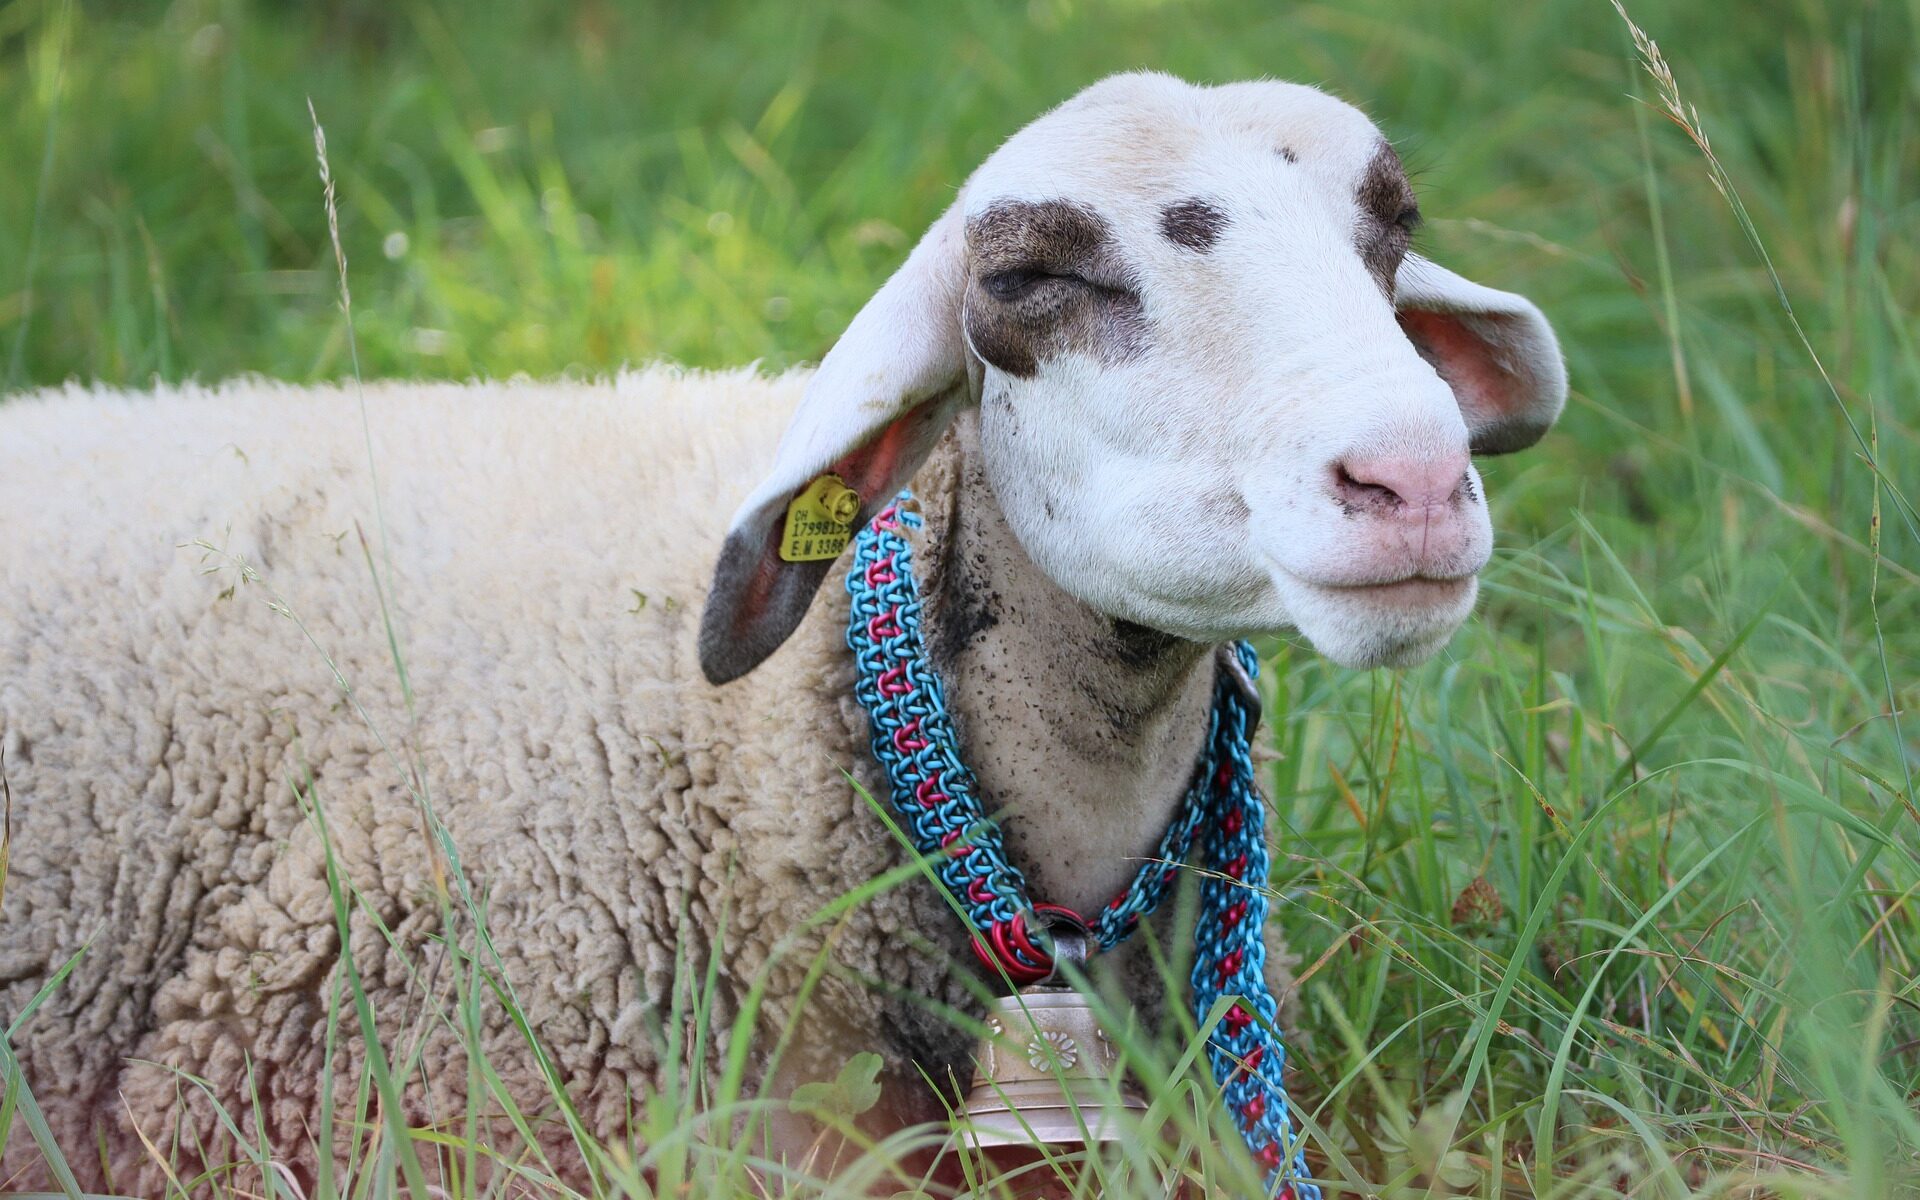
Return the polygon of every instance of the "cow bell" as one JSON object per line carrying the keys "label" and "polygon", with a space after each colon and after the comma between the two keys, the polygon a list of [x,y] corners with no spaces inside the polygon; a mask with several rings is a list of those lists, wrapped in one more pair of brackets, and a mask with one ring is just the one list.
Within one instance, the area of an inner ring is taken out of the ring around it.
{"label": "cow bell", "polygon": [[[1059,974],[1057,969],[1048,980],[994,1001],[986,1020],[986,1034],[975,1049],[976,1076],[955,1124],[954,1142],[984,1148],[1019,1145],[1087,1146],[1119,1141],[1125,1134],[1120,1112],[1144,1113],[1147,1103],[1119,1076],[1119,1052],[1082,993],[1071,987],[1049,986]],[[1054,929],[1055,960],[1084,961],[1085,930]]]}

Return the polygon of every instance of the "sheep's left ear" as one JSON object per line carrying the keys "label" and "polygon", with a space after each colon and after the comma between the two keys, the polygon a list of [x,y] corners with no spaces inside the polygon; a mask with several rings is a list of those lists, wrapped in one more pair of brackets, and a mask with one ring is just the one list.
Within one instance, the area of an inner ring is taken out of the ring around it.
{"label": "sheep's left ear", "polygon": [[800,622],[845,539],[833,531],[794,561],[783,554],[790,505],[826,474],[839,478],[831,495],[852,510],[840,484],[858,497],[857,512],[849,523],[831,522],[828,530],[857,530],[891,499],[926,459],[966,395],[965,350],[960,326],[966,255],[958,202],[931,227],[901,267],[855,317],[814,375],[779,445],[771,472],[737,511],[720,554],[698,634],[702,672],[716,685],[750,672],[785,641]]}
{"label": "sheep's left ear", "polygon": [[1395,293],[1396,316],[1404,333],[1453,390],[1468,424],[1473,454],[1502,454],[1530,447],[1549,429],[1564,407],[1567,390],[1566,372],[1556,338],[1540,310],[1524,297],[1479,285],[1418,256],[1408,254],[1397,273]]}

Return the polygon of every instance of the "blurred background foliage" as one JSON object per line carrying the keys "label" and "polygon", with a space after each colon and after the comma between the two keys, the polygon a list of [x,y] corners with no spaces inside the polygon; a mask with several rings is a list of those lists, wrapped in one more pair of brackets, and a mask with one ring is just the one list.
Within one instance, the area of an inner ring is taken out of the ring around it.
{"label": "blurred background foliage", "polygon": [[352,373],[315,167],[308,98],[325,126],[341,198],[361,367],[369,377],[597,373],[662,356],[697,365],[815,361],[983,156],[1036,113],[1110,71],[1149,66],[1207,82],[1268,75],[1322,85],[1364,107],[1403,149],[1429,218],[1420,249],[1479,280],[1531,295],[1556,322],[1575,392],[1559,431],[1532,453],[1485,463],[1501,544],[1480,616],[1440,661],[1407,675],[1343,673],[1276,641],[1273,794],[1287,827],[1281,917],[1305,958],[1303,1087],[1360,1178],[1440,1179],[1478,1193],[1544,1194],[1555,1179],[1646,1178],[1650,1195],[1744,1185],[1824,1195],[1900,1195],[1920,1177],[1920,986],[1920,812],[1912,783],[1920,595],[1916,391],[1920,384],[1920,0],[1639,0],[1629,12],[1660,43],[1723,175],[1660,107],[1626,25],[1606,0],[1272,3],[1268,0],[946,0],[924,3],[173,0],[3,0],[0,20],[0,392],[77,378],[131,384],[248,372],[323,380]]}
{"label": "blurred background foliage", "polygon": [[[8,0],[0,15],[0,165],[0,332],[32,331],[7,365],[11,385],[76,376],[129,382],[252,371],[331,378],[345,372],[305,103],[310,97],[331,137],[369,373],[435,375],[596,370],[662,355],[697,364],[815,359],[980,158],[1033,115],[1107,72],[1147,65],[1204,81],[1269,75],[1319,84],[1364,106],[1403,148],[1437,223],[1427,248],[1584,318],[1574,352],[1599,355],[1623,340],[1661,361],[1644,286],[1656,273],[1634,95],[1644,93],[1623,27],[1606,3],[1285,5],[1164,0],[794,4],[773,0],[700,3],[179,0],[167,4]],[[1909,15],[1897,7],[1760,2],[1657,4],[1640,16],[1665,43],[1685,48],[1684,72],[1730,166],[1760,192],[1755,214],[1793,284],[1820,289],[1822,258],[1893,253],[1913,211],[1861,211],[1876,195],[1913,197],[1917,168],[1897,101],[1913,92]],[[1722,333],[1767,333],[1743,284],[1751,259],[1696,168],[1675,180],[1673,266]],[[1692,154],[1683,140],[1655,137],[1660,171]],[[1909,259],[1895,275],[1903,305],[1915,300]]]}

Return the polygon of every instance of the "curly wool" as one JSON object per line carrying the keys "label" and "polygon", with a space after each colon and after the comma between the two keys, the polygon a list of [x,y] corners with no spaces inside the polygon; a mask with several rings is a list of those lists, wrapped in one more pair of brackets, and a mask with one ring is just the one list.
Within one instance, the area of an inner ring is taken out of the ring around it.
{"label": "curly wool", "polygon": [[[18,1014],[59,966],[85,948],[72,973],[13,1037],[28,1080],[86,1185],[156,1192],[163,1180],[132,1126],[165,1147],[183,1122],[217,1143],[210,1106],[176,1071],[205,1079],[250,1134],[255,1093],[270,1142],[311,1155],[328,1015],[341,963],[325,848],[301,798],[325,810],[337,868],[366,901],[350,920],[351,959],[375,1007],[384,1045],[420,1055],[408,1096],[416,1120],[464,1112],[468,1051],[451,1028],[420,1015],[451,995],[431,939],[444,932],[441,875],[409,773],[451,835],[517,998],[591,1133],[622,1139],[637,1097],[683,1066],[662,1060],[658,1036],[675,994],[717,957],[711,1029],[727,1030],[757,979],[767,984],[752,1067],[789,1018],[827,933],[807,923],[821,907],[905,860],[845,774],[875,786],[842,634],[846,597],[826,588],[791,643],[751,676],[720,690],[702,680],[694,644],[699,610],[725,526],[797,402],[806,377],[650,369],[601,383],[380,384],[357,390],[248,380],[135,395],[71,387],[0,404],[0,747],[14,798],[12,860],[0,922],[0,1014]],[[965,954],[961,933],[935,891],[918,880],[874,897],[831,925],[831,957],[782,1077],[827,1075],[855,1049],[881,1049],[893,1086],[924,1095],[915,1064],[960,1064],[968,1041],[925,1010],[860,984],[861,977],[968,1011],[976,1006],[947,956]],[[518,1104],[541,1112],[549,1095],[518,1030],[488,1003],[479,1044]],[[18,1131],[0,1159],[0,1185],[37,1178],[37,1153]],[[335,1072],[351,1079],[364,1050],[345,1016]],[[915,483],[924,496],[944,486],[939,455]],[[386,630],[389,611],[412,694],[411,710]]]}

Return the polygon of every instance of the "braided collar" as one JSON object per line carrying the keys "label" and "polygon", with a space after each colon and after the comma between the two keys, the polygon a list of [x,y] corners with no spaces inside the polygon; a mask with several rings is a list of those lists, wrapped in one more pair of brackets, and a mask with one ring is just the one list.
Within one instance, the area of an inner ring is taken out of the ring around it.
{"label": "braided collar", "polygon": [[1207,738],[1191,786],[1155,851],[1125,889],[1092,918],[1031,900],[1023,874],[1008,860],[1000,831],[981,803],[976,782],[961,760],[940,680],[929,662],[920,633],[920,603],[905,531],[923,523],[905,491],[859,533],[846,586],[852,601],[847,639],[857,664],[856,695],[870,718],[873,753],[887,774],[891,803],[944,887],[968,918],[974,951],[989,971],[1020,987],[1051,978],[1055,964],[1041,925],[1043,918],[1070,918],[1087,926],[1100,950],[1118,946],[1166,896],[1178,866],[1193,857],[1202,871],[1191,984],[1196,1022],[1204,1022],[1222,997],[1236,997],[1209,1036],[1211,1070],[1256,1162],[1266,1171],[1267,1195],[1319,1200],[1293,1130],[1282,1080],[1285,1052],[1276,1023],[1277,1003],[1264,979],[1268,852],[1249,742],[1258,723],[1257,656],[1244,641],[1228,648],[1215,688]]}

